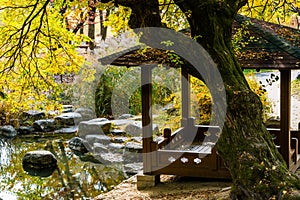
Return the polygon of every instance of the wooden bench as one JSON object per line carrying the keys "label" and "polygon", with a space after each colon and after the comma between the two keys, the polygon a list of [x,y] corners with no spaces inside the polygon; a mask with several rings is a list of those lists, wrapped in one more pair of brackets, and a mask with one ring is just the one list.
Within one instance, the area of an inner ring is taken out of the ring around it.
{"label": "wooden bench", "polygon": [[[231,177],[221,157],[218,155],[217,150],[213,141],[217,138],[220,130],[217,126],[202,126],[198,125],[196,126],[182,127],[172,133],[169,128],[164,129],[164,139],[158,142],[152,141],[151,144],[151,174],[157,175],[162,174],[171,174],[183,176],[191,176],[209,178],[230,179]],[[191,124],[194,120],[189,118]]]}
{"label": "wooden bench", "polygon": [[[292,130],[291,132],[291,136],[290,141],[291,141],[289,155],[291,158],[291,163],[288,164],[290,165],[298,165],[299,161],[300,158],[299,153],[299,141],[300,131],[296,130]],[[281,149],[282,147],[280,143],[279,139],[281,132],[281,130],[277,128],[267,128],[267,129],[273,137],[274,142],[276,146],[279,150],[281,153]],[[289,147],[285,147],[283,148],[287,148]],[[297,166],[297,167],[298,168],[300,166]]]}

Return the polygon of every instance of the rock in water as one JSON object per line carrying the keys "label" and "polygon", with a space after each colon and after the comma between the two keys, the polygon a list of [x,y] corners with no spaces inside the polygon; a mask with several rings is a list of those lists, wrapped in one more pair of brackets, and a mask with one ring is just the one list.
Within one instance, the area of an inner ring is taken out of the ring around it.
{"label": "rock in water", "polygon": [[32,134],[34,130],[33,127],[29,126],[20,126],[18,129],[19,136],[20,135],[27,135]]}
{"label": "rock in water", "polygon": [[46,119],[42,120],[38,120],[33,123],[33,129],[38,132],[48,132],[53,131],[55,130],[55,126],[54,122],[55,123],[54,119]]}
{"label": "rock in water", "polygon": [[78,137],[75,137],[70,140],[69,139],[68,146],[74,153],[76,155],[80,156],[85,154],[86,153],[87,153],[92,150],[91,146],[84,140],[83,139]]}
{"label": "rock in water", "polygon": [[17,134],[17,132],[13,126],[9,125],[5,126],[0,127],[0,135],[5,137],[8,138],[12,138],[16,136]]}
{"label": "rock in water", "polygon": [[45,113],[45,111],[31,110],[28,111],[23,113],[23,117],[22,115],[23,120],[27,120],[29,119],[34,121],[42,119],[46,116]]}
{"label": "rock in water", "polygon": [[23,158],[22,163],[23,169],[30,175],[34,176],[47,177],[51,175],[57,167],[57,160],[53,154],[51,152],[47,151],[40,150],[38,151],[33,151],[27,152]]}

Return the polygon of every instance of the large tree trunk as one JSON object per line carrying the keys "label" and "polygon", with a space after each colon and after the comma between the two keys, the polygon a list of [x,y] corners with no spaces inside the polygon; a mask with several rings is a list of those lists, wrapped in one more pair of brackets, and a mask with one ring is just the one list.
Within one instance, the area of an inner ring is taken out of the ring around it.
{"label": "large tree trunk", "polygon": [[220,1],[216,0],[196,1],[183,1],[175,0],[183,11],[191,13],[188,18],[191,28],[192,36],[196,37],[198,42],[207,50],[217,65],[222,77],[226,89],[228,107],[225,124],[221,136],[218,141],[218,151],[224,160],[232,176],[233,182],[232,199],[268,199],[274,196],[278,198],[283,195],[283,190],[287,190],[294,187],[299,188],[298,178],[290,174],[286,166],[285,162],[273,143],[270,135],[263,124],[262,115],[262,105],[257,95],[251,91],[245,79],[240,66],[235,57],[231,43],[232,23],[238,9],[243,5],[244,1]]}
{"label": "large tree trunk", "polygon": [[[298,194],[291,190],[300,188],[299,179],[295,176],[290,174],[282,157],[276,148],[272,140],[270,135],[263,124],[262,115],[262,105],[257,95],[251,91],[234,54],[231,42],[232,24],[234,18],[237,12],[246,2],[242,0],[173,0],[187,16],[191,29],[192,36],[196,37],[198,42],[207,50],[217,65],[224,82],[228,104],[225,124],[221,135],[218,141],[218,151],[224,160],[232,176],[233,184],[231,195],[232,199],[268,199],[273,197],[280,198]],[[148,26],[160,26],[157,16],[150,15],[156,12],[157,0],[139,0],[138,6],[134,5],[135,0],[118,0],[122,5],[131,7],[132,11],[131,27],[134,28]],[[139,7],[147,4],[152,6],[148,11],[148,7]]]}

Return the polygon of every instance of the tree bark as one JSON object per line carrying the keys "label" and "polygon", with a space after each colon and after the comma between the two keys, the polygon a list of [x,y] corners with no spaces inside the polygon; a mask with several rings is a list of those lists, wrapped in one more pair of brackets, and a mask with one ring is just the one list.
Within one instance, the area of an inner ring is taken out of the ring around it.
{"label": "tree bark", "polygon": [[[157,0],[116,0],[113,2],[117,5],[125,6],[126,7],[130,7],[132,11],[131,14],[130,18],[129,23],[130,28],[135,29],[133,28],[152,27],[160,27],[161,25],[161,19],[159,13],[159,4]],[[112,0],[103,0],[100,2],[104,3],[108,3]]]}
{"label": "tree bark", "polygon": [[129,26],[132,28],[153,27],[160,27],[161,25],[161,19],[159,13],[159,5],[157,0],[129,0],[118,0],[114,2],[116,2],[120,5],[128,7],[130,7],[132,11],[131,14],[129,22]]}
{"label": "tree bark", "polygon": [[92,40],[89,42],[89,46],[90,50],[94,50],[95,46],[95,22],[96,12],[96,8],[95,3],[97,3],[93,0],[89,0],[89,4],[88,19],[88,37]]}
{"label": "tree bark", "polygon": [[110,12],[111,11],[107,9],[105,13],[105,16],[102,10],[99,10],[100,16],[100,31],[101,39],[104,40],[106,39],[107,35],[107,28],[108,27],[104,26],[104,22],[106,21],[109,16]]}

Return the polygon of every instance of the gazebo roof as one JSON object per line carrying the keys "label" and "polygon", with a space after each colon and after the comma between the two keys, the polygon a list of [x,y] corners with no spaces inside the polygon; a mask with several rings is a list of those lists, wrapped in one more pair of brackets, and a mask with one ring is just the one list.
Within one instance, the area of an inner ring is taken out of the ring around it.
{"label": "gazebo roof", "polygon": [[[243,26],[246,34],[242,36],[246,45],[237,53],[237,57],[241,65],[244,69],[248,68],[255,69],[300,69],[300,30],[289,27],[263,21],[246,17],[238,14],[233,25],[233,32],[236,32],[238,28],[241,28],[243,23],[247,23],[247,26]],[[173,63],[170,59],[167,52],[159,49],[146,48],[140,45],[128,49],[100,59],[98,60],[103,64],[109,64],[117,66],[126,66],[128,67],[154,63],[159,64],[167,64],[171,67],[180,67]],[[141,48],[145,48],[142,54],[138,52]],[[187,30],[185,34],[189,34]]]}
{"label": "gazebo roof", "polygon": [[[149,48],[142,45],[139,45],[135,46],[111,55],[100,59],[99,60],[103,65],[110,64],[116,66],[122,66],[131,67],[143,65],[148,64],[167,64],[171,67],[179,67],[174,63],[172,63],[168,54],[166,51],[158,49]],[[143,53],[139,53],[142,48]]]}
{"label": "gazebo roof", "polygon": [[255,19],[248,18],[241,15],[237,15],[236,20],[237,23],[234,23],[234,29],[241,27],[242,23],[248,22],[245,30],[246,34],[244,36],[246,44],[237,55],[239,61],[243,68],[272,69],[300,69],[300,31],[296,29],[289,27],[267,22]]}

